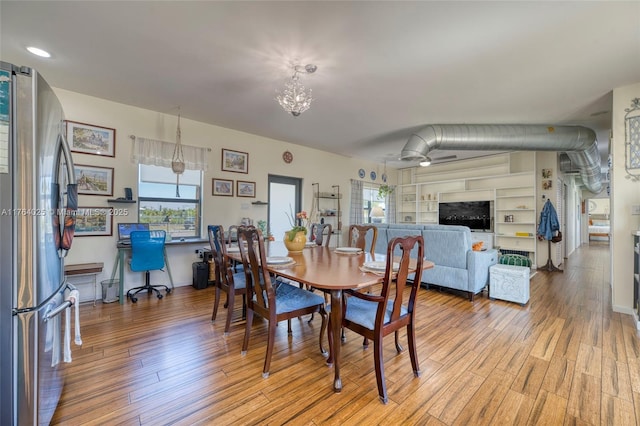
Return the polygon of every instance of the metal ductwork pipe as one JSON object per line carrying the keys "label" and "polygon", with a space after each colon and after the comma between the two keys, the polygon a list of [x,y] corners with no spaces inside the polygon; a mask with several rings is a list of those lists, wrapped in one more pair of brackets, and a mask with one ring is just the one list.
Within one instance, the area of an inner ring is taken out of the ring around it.
{"label": "metal ductwork pipe", "polygon": [[400,159],[407,161],[421,161],[425,159],[430,151],[437,149],[444,150],[477,150],[500,151],[558,151],[565,152],[578,171],[586,188],[593,193],[599,193],[601,189],[601,180],[600,157],[598,152],[595,132],[588,128],[580,126],[507,125],[429,125],[412,134],[401,153]]}

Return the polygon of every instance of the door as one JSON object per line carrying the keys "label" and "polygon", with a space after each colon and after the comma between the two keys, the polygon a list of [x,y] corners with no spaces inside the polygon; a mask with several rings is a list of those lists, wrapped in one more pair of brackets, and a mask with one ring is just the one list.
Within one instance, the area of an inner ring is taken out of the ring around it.
{"label": "door", "polygon": [[293,223],[296,213],[302,211],[302,196],[301,192],[302,184],[302,179],[290,177],[273,175],[269,175],[268,180],[269,184],[268,199],[269,204],[268,219],[268,229],[274,237],[276,241],[283,241],[284,233],[293,227]]}

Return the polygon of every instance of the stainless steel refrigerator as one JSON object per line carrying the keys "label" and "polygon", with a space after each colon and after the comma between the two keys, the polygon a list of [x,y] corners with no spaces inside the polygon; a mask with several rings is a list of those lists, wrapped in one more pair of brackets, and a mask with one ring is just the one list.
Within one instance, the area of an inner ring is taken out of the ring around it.
{"label": "stainless steel refrigerator", "polygon": [[43,78],[33,69],[0,62],[0,425],[32,425],[49,423],[59,401],[64,382],[62,353],[64,325],[60,315],[71,302],[65,301],[64,258],[71,246],[77,206],[77,191],[71,155],[64,136],[63,110],[55,94]]}

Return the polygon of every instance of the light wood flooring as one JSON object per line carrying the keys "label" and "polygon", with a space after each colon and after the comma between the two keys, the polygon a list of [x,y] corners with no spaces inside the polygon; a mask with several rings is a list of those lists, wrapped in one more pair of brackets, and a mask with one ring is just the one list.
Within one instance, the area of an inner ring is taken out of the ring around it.
{"label": "light wood flooring", "polygon": [[244,327],[238,302],[229,336],[223,336],[225,312],[222,308],[216,323],[210,321],[214,290],[183,287],[161,300],[143,295],[136,304],[83,304],[81,310],[83,347],[73,347],[73,363],[66,365],[67,381],[53,424],[191,425],[196,424],[269,424],[320,425],[329,424],[528,425],[629,425],[640,424],[640,337],[630,316],[611,312],[608,244],[584,245],[562,265],[564,273],[538,272],[531,280],[531,300],[526,306],[500,301],[490,301],[484,292],[472,303],[463,295],[421,289],[418,298],[417,338],[421,377],[414,379],[407,351],[396,355],[392,336],[388,336],[384,349],[389,404],[383,405],[378,399],[371,347],[363,350],[361,337],[348,332],[342,352],[343,392],[332,391],[333,372],[317,348],[320,316],[309,325],[306,317],[292,322],[293,334],[288,336],[285,322],[278,327],[270,377],[261,378],[266,344],[266,321],[255,320],[247,356],[240,356]]}

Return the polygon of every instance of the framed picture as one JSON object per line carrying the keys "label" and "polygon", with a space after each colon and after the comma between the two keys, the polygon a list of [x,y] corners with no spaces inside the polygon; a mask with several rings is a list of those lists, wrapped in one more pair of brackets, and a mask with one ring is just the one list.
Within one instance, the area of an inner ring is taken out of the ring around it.
{"label": "framed picture", "polygon": [[552,176],[552,169],[548,169],[544,168],[542,170],[542,177],[546,179],[551,178]]}
{"label": "framed picture", "polygon": [[233,180],[231,180],[212,178],[212,195],[217,196],[233,196]]}
{"label": "framed picture", "polygon": [[71,121],[66,121],[66,135],[71,151],[87,154],[115,157],[115,129],[108,128],[82,123]]}
{"label": "framed picture", "polygon": [[78,186],[78,194],[113,196],[113,191],[114,169],[112,168],[74,164],[75,173]]}
{"label": "framed picture", "polygon": [[248,173],[248,153],[234,151],[226,149],[222,149],[222,171],[225,171],[241,173]]}
{"label": "framed picture", "polygon": [[238,180],[236,183],[237,189],[236,187],[237,197],[249,197],[256,198],[256,193],[255,189],[257,183],[248,181],[242,181]]}
{"label": "framed picture", "polygon": [[75,237],[94,236],[111,236],[113,231],[113,209],[109,207],[79,207],[76,214],[75,233]]}

